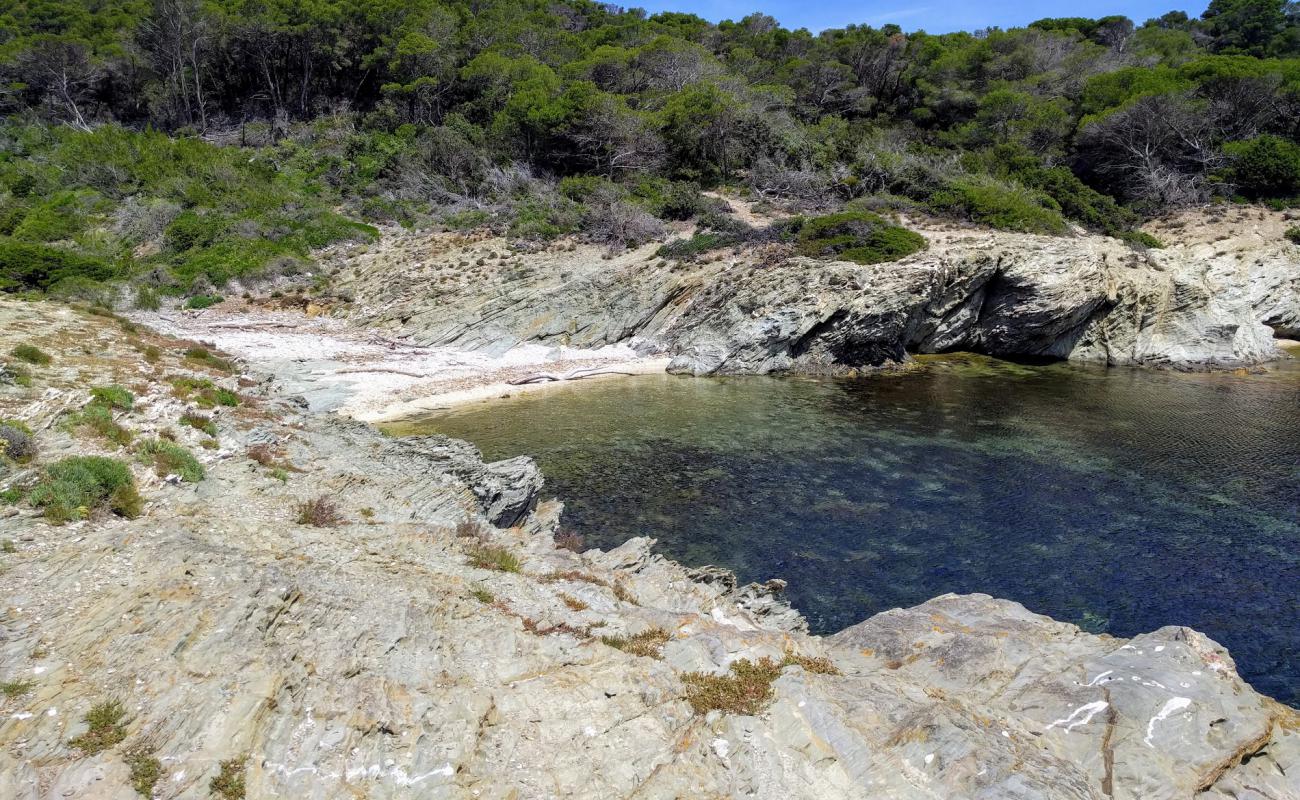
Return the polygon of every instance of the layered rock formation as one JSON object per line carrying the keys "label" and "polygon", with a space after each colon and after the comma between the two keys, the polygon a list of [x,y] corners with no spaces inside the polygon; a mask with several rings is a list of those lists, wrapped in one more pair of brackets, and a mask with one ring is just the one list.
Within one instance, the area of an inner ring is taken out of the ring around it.
{"label": "layered rock formation", "polygon": [[[362,425],[308,413],[265,382],[226,374],[183,357],[184,344],[139,332],[133,349],[113,321],[47,305],[0,301],[0,353],[24,340],[55,354],[30,387],[0,386],[0,418],[23,417],[37,432],[41,455],[0,480],[1,489],[63,455],[93,451],[130,458],[106,443],[74,436],[55,423],[63,411],[84,404],[88,385],[116,382],[132,386],[138,401],[118,422],[142,433],[167,430],[204,459],[208,476],[193,486],[133,465],[149,505],[136,521],[107,516],[55,527],[25,505],[0,507],[0,540],[15,543],[3,557],[3,615],[0,622],[0,798],[134,798],[140,763],[157,763],[153,798],[208,798],[218,776],[241,781],[247,798],[878,798],[1300,800],[1300,716],[1243,684],[1227,651],[1192,630],[1169,627],[1128,641],[1089,634],[987,596],[944,596],[912,609],[886,612],[829,638],[808,636],[799,614],[779,601],[780,582],[742,587],[722,569],[688,569],[654,555],[643,538],[609,552],[573,553],[553,545],[561,506],[545,499],[540,476],[527,458],[486,465],[471,446],[440,437],[393,441]],[[201,450],[199,431],[173,425],[185,407],[164,380],[182,374],[204,377],[243,395],[242,405],[217,412],[218,449]],[[122,705],[114,742],[96,753],[75,745],[93,706],[112,701]],[[702,675],[737,676],[765,658],[773,664],[740,698],[701,689]],[[333,528],[298,524],[297,502],[322,496],[337,502],[345,521]],[[519,572],[489,569],[483,547],[502,548],[520,560]]]}
{"label": "layered rock formation", "polygon": [[[337,276],[358,305],[357,320],[386,327],[416,342],[503,350],[525,341],[589,347],[631,341],[643,350],[675,355],[672,370],[691,373],[845,372],[903,362],[908,354],[968,350],[1001,356],[1064,358],[1103,363],[1196,368],[1241,367],[1280,357],[1273,337],[1295,335],[1300,322],[1300,250],[1281,235],[1290,221],[1282,214],[1242,208],[1169,220],[1152,228],[1169,244],[1164,250],[1135,250],[1116,240],[1098,236],[1046,237],[912,223],[931,240],[929,250],[893,263],[865,266],[792,257],[769,248],[732,252],[705,264],[678,264],[655,258],[652,247],[612,257],[587,248],[560,247],[524,256],[507,251],[504,242],[442,236],[406,238],[383,250],[336,256]],[[390,279],[396,269],[405,277],[399,286]]]}

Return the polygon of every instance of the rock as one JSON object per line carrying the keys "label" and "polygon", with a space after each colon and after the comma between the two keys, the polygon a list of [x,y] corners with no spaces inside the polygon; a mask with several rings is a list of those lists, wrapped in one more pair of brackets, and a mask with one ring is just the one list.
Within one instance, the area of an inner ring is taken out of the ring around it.
{"label": "rock", "polygon": [[398,458],[418,460],[424,464],[404,468],[413,472],[425,470],[450,474],[464,481],[482,506],[483,513],[492,524],[501,527],[510,527],[521,523],[536,506],[544,480],[532,458],[520,457],[485,464],[476,448],[468,442],[438,435],[403,438],[392,443]]}

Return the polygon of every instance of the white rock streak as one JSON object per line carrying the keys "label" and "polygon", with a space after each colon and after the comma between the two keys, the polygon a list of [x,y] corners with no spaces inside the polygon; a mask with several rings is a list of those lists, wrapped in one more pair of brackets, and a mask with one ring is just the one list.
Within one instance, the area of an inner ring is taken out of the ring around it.
{"label": "white rock streak", "polygon": [[1047,731],[1058,726],[1063,726],[1063,730],[1067,733],[1077,727],[1088,724],[1095,715],[1108,707],[1108,703],[1104,701],[1097,701],[1078,707],[1068,717],[1054,721],[1047,726]]}
{"label": "white rock streak", "polygon": [[1154,748],[1152,740],[1154,733],[1155,725],[1181,710],[1188,708],[1191,704],[1191,699],[1184,697],[1174,697],[1167,701],[1160,711],[1148,721],[1147,732],[1143,743],[1150,748]]}

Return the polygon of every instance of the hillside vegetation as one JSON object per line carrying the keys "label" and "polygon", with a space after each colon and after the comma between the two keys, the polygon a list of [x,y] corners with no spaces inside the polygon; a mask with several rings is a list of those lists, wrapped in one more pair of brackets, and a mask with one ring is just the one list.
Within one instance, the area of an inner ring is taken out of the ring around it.
{"label": "hillside vegetation", "polygon": [[[575,234],[618,248],[662,238],[666,221],[695,220],[699,234],[676,247],[687,256],[737,242],[776,238],[809,255],[877,261],[924,246],[878,215],[920,210],[1010,230],[1061,234],[1071,223],[1152,247],[1159,243],[1135,229],[1144,217],[1177,206],[1238,199],[1292,205],[1300,188],[1300,13],[1282,0],[1214,0],[1200,20],[1176,11],[1138,25],[1125,17],[1046,19],[1018,29],[935,35],[861,26],[826,31],[786,30],[761,13],[716,25],[682,12],[654,14],[577,0],[483,0],[470,3],[417,0],[29,0],[5,5],[0,24],[0,289],[99,297],[102,282],[132,277],[140,305],[155,304],[158,292],[206,296],[234,277],[300,271],[313,248],[339,240],[370,238],[376,224],[492,226],[524,242]],[[797,223],[758,233],[700,191],[721,186],[801,218]]]}

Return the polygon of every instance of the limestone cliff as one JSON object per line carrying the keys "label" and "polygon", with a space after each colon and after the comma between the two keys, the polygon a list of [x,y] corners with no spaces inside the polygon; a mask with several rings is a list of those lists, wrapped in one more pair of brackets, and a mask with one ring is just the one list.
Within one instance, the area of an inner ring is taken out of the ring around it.
{"label": "limestone cliff", "polygon": [[675,356],[672,370],[691,373],[846,372],[902,362],[912,353],[970,350],[1001,356],[1066,358],[1093,362],[1188,368],[1236,368],[1280,357],[1273,337],[1295,335],[1300,327],[1300,249],[1282,236],[1291,221],[1282,213],[1243,209],[1192,213],[1151,226],[1168,247],[1143,251],[1102,236],[1050,237],[951,227],[921,220],[911,222],[931,243],[927,250],[899,261],[869,266],[795,258],[773,246],[720,253],[705,263],[676,263],[657,258],[653,246],[614,256],[581,246],[557,245],[537,253],[513,253],[501,239],[444,235],[397,235],[381,248],[337,251],[330,260],[341,291],[355,301],[354,320],[386,328],[418,344],[449,344],[500,351],[525,341],[590,347],[629,341],[642,350]]}

